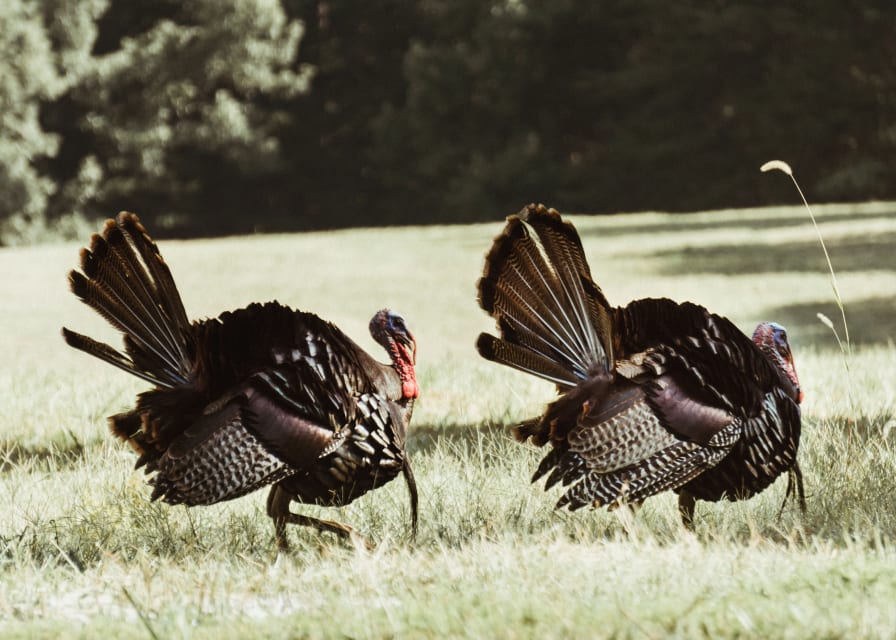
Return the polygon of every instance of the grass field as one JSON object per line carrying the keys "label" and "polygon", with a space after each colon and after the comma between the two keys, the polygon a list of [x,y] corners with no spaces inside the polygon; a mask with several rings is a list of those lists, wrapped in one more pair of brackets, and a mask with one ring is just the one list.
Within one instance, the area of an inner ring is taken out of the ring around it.
{"label": "grass field", "polygon": [[785,480],[747,503],[699,504],[694,534],[679,525],[674,494],[655,497],[634,518],[604,511],[555,512],[556,495],[527,482],[542,452],[512,441],[505,427],[536,413],[554,396],[551,386],[480,360],[472,346],[478,332],[492,327],[474,300],[484,253],[503,223],[457,227],[424,227],[161,243],[192,317],[208,316],[258,300],[276,299],[331,319],[373,353],[378,352],[365,327],[373,312],[386,305],[402,310],[418,339],[418,376],[423,390],[408,441],[421,493],[421,527],[416,541],[410,541],[406,490],[399,480],[340,510],[302,509],[353,524],[376,542],[375,550],[356,549],[307,529],[291,529],[292,552],[277,556],[263,492],[218,506],[190,510],[153,503],[130,452],[107,434],[105,416],[130,406],[142,383],[64,346],[59,334],[61,324],[110,340],[115,335],[66,291],[66,271],[76,263],[77,244],[0,250],[0,347],[4,356],[0,371],[0,637],[376,638],[387,637],[626,638],[887,638],[896,630],[896,204],[816,208],[844,298],[854,350],[847,362],[817,312],[840,322],[823,256],[803,209],[709,212],[686,215],[643,214],[596,218],[574,216],[597,280],[613,304],[651,295],[693,300],[729,317],[747,333],[762,319],[776,319],[788,327],[805,396],[800,460],[805,474],[809,511],[803,518],[790,503],[779,517]]}

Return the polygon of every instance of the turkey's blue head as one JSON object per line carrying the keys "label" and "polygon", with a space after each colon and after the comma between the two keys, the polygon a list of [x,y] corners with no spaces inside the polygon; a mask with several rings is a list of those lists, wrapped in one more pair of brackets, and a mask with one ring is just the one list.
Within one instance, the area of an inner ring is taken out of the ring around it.
{"label": "turkey's blue head", "polygon": [[420,392],[417,382],[414,368],[416,360],[416,342],[413,335],[407,327],[404,318],[399,314],[389,309],[382,309],[374,315],[369,324],[369,329],[372,337],[387,351],[398,374],[402,384],[402,396],[407,399],[418,397]]}
{"label": "turkey's blue head", "polygon": [[794,388],[795,399],[800,403],[804,399],[795,367],[792,352],[788,341],[786,329],[780,324],[773,322],[763,322],[758,325],[753,335],[753,341],[760,349],[785,375],[790,381]]}

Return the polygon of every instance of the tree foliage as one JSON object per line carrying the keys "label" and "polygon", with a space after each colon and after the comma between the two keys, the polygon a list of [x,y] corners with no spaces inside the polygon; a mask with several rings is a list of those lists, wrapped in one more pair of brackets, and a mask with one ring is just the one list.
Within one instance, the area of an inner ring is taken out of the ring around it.
{"label": "tree foliage", "polygon": [[775,156],[790,161],[815,200],[858,200],[896,197],[891,175],[896,148],[896,26],[888,0],[793,3],[686,0],[661,6],[646,0],[490,0],[386,0],[372,4],[340,0],[202,0],[135,3],[125,0],[8,0],[0,9],[0,221],[53,220],[72,213],[98,217],[133,208],[169,234],[206,234],[419,222],[461,222],[497,218],[532,200],[546,201],[568,210],[603,212],[644,209],[685,210],[791,201],[788,185],[758,176],[757,166]]}
{"label": "tree foliage", "polygon": [[43,130],[39,121],[40,101],[54,99],[62,89],[62,80],[54,63],[52,46],[36,6],[21,0],[11,0],[0,4],[0,194],[0,220],[16,217],[31,218],[42,215],[53,186],[52,180],[39,172],[38,166],[42,158],[54,155],[58,147],[57,137]]}
{"label": "tree foliage", "polygon": [[195,0],[173,10],[144,31],[122,38],[115,49],[96,57],[93,66],[68,96],[80,117],[75,124],[83,140],[80,151],[72,156],[80,165],[75,181],[82,182],[85,171],[100,173],[93,199],[114,210],[139,208],[169,224],[194,233],[225,233],[241,230],[242,225],[261,226],[280,209],[275,197],[259,201],[264,182],[272,176],[282,177],[284,162],[276,132],[286,117],[285,102],[305,88],[307,74],[293,66],[301,32],[299,22],[289,21],[276,0]]}
{"label": "tree foliage", "polygon": [[592,211],[650,209],[681,210],[764,204],[790,196],[755,171],[767,159],[782,156],[795,165],[818,198],[837,200],[892,197],[896,192],[884,177],[896,150],[896,22],[890,18],[885,2],[816,3],[811,6],[778,3],[684,2],[661,6],[645,1],[559,2],[509,2],[466,20],[456,3],[437,4],[432,20],[468,23],[451,37],[413,43],[404,61],[409,96],[403,105],[389,107],[379,122],[383,144],[373,149],[403,182],[395,190],[414,190],[411,199],[452,220],[481,219],[483,210],[507,212],[530,200],[550,201],[566,209]]}

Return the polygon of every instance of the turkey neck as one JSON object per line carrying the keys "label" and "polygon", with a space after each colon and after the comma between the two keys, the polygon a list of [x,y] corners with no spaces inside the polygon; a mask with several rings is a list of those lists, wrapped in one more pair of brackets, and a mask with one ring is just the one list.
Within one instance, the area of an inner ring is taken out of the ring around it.
{"label": "turkey neck", "polygon": [[796,376],[795,367],[790,363],[774,348],[764,343],[760,343],[757,345],[767,359],[769,360],[779,376],[781,386],[789,397],[799,404],[802,399],[802,394]]}
{"label": "turkey neck", "polygon": [[401,344],[391,339],[388,351],[392,360],[392,364],[401,382],[401,396],[411,402],[419,396],[420,390],[416,380],[414,364],[414,356],[404,344]]}
{"label": "turkey neck", "polygon": [[411,419],[415,400],[419,395],[419,387],[416,381],[413,356],[406,346],[390,338],[387,342],[386,349],[392,362],[390,367],[380,365],[384,371],[389,371],[395,377],[389,382],[388,389],[389,399],[396,403],[402,419],[397,423],[401,425],[401,437],[405,437],[405,430]]}
{"label": "turkey neck", "polygon": [[400,356],[400,345],[396,344],[394,340],[389,340],[387,345],[383,345],[391,360],[390,364],[383,363],[358,346],[354,349],[355,355],[361,367],[367,374],[373,387],[379,390],[387,399],[404,407],[413,405],[413,400],[419,393],[412,395],[405,394],[405,390],[412,384],[414,388],[418,390],[413,366],[410,361]]}

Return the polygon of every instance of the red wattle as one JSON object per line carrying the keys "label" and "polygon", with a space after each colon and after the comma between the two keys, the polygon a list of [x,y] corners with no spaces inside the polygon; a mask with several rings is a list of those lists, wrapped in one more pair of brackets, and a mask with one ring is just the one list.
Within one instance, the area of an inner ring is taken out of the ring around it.
{"label": "red wattle", "polygon": [[420,389],[415,379],[410,378],[402,381],[402,394],[404,398],[415,398],[419,397]]}

